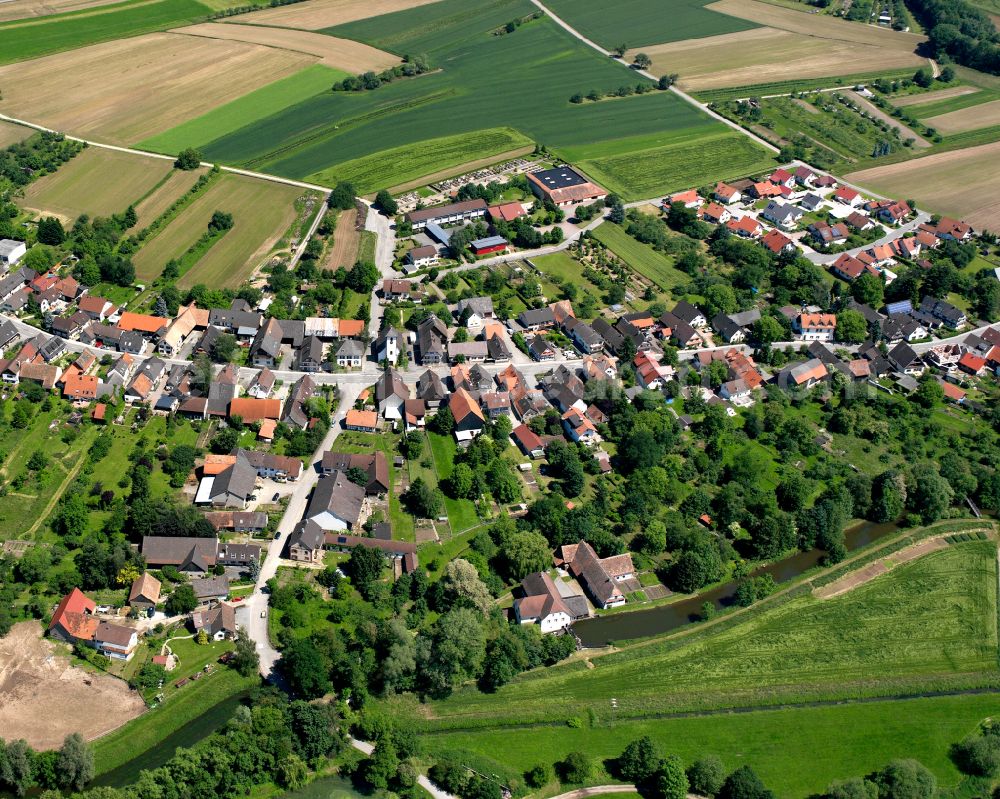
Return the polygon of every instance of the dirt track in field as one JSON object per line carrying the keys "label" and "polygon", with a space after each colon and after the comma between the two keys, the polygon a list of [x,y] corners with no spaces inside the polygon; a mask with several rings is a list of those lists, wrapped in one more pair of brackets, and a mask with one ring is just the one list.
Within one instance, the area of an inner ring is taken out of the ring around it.
{"label": "dirt track in field", "polygon": [[67,656],[58,653],[54,643],[42,637],[39,623],[26,621],[16,624],[5,638],[0,639],[0,727],[6,740],[24,739],[36,749],[58,748],[67,734],[78,731],[87,739],[95,738],[141,714],[146,707],[140,697],[121,680],[107,675],[93,675],[73,666]]}
{"label": "dirt track in field", "polygon": [[895,164],[863,170],[846,175],[846,179],[888,196],[914,198],[921,208],[962,218],[979,230],[1000,231],[1000,171],[994,167],[1000,160],[1000,141],[995,143],[927,156]]}
{"label": "dirt track in field", "polygon": [[358,42],[300,30],[256,25],[218,23],[203,23],[172,30],[171,33],[188,35],[220,40],[237,41],[305,54],[318,57],[324,65],[354,74],[370,71],[379,72],[400,62],[399,57]]}
{"label": "dirt track in field", "polygon": [[848,574],[812,592],[818,599],[829,599],[846,593],[868,582],[898,566],[916,559],[930,553],[947,547],[948,543],[941,537],[934,537],[920,542],[907,548],[894,553],[859,570]]}
{"label": "dirt track in field", "polygon": [[248,23],[314,30],[335,26],[357,20],[364,19],[433,3],[440,0],[309,0],[305,2],[255,12],[243,17]]}
{"label": "dirt track in field", "polygon": [[0,68],[0,85],[4,86],[0,110],[13,117],[26,118],[52,128],[125,146],[159,133],[316,62],[316,56],[248,43],[160,33],[156,33],[77,49]]}
{"label": "dirt track in field", "polygon": [[922,59],[903,48],[896,48],[834,38],[819,38],[794,30],[787,30],[776,27],[763,27],[750,30],[641,48],[654,61],[651,70],[654,74],[677,72],[680,76],[679,85],[688,90],[703,90],[785,80],[813,78],[922,65]]}

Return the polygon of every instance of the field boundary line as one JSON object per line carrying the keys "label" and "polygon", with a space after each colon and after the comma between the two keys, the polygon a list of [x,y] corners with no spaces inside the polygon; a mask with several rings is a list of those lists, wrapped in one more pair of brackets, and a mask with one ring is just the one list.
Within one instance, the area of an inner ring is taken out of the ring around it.
{"label": "field boundary line", "polygon": [[32,526],[26,531],[25,535],[33,535],[46,520],[69,486],[82,468],[88,457],[88,452],[81,452],[77,462],[72,469],[68,471],[65,477]]}
{"label": "field boundary line", "polygon": [[[0,113],[0,120],[30,128],[39,131],[63,135],[68,140],[81,142],[89,146],[140,156],[162,160],[175,161],[174,156],[133,148],[115,145],[70,135],[39,124]],[[226,172],[267,181],[320,192],[326,195],[329,191],[329,187],[255,171],[219,164],[219,169]],[[217,165],[207,161],[200,163],[204,167],[211,168]]]}

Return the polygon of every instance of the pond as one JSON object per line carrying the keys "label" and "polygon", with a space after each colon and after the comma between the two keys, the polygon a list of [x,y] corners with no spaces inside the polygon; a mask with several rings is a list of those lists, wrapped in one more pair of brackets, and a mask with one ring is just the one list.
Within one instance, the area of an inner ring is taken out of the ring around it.
{"label": "pond", "polygon": [[[613,641],[622,641],[664,634],[700,619],[703,605],[710,601],[718,611],[733,605],[737,582],[730,582],[693,597],[670,604],[639,611],[619,613],[583,620],[573,625],[573,630],[585,647],[602,647]],[[754,570],[753,575],[771,574],[776,583],[787,582],[819,564],[824,554],[820,549],[798,553]],[[860,549],[899,530],[896,523],[877,524],[869,522],[863,522],[845,530],[845,544],[848,551]]]}
{"label": "pond", "polygon": [[140,771],[157,768],[165,764],[173,755],[177,748],[190,748],[221,728],[233,715],[236,709],[249,694],[241,693],[222,700],[146,751],[139,753],[129,761],[96,777],[90,787],[99,786],[122,787],[137,781]]}

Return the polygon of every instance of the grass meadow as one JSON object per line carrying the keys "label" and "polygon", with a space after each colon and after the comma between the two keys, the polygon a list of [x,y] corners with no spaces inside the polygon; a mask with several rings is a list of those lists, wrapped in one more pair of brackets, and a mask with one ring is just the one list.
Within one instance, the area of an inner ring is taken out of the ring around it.
{"label": "grass meadow", "polygon": [[628,200],[646,199],[667,192],[692,187],[719,180],[730,180],[773,167],[775,162],[772,154],[742,134],[734,132],[720,132],[675,142],[666,146],[629,153],[581,161],[579,165],[601,184]]}
{"label": "grass meadow", "polygon": [[88,147],[55,172],[45,176],[26,187],[21,204],[25,207],[61,217],[65,223],[71,223],[82,214],[94,216],[107,216],[125,211],[130,204],[137,204],[171,174],[173,167],[169,161],[104,149]]}
{"label": "grass meadow", "polygon": [[139,147],[157,152],[174,154],[188,147],[198,148],[232,131],[238,130],[326,91],[337,81],[346,77],[345,73],[317,63],[287,77],[271,83],[189,121],[139,143]]}
{"label": "grass meadow", "polygon": [[214,211],[219,210],[233,214],[234,224],[180,280],[179,285],[186,287],[200,283],[213,287],[235,287],[247,278],[257,264],[284,233],[295,218],[294,200],[303,192],[298,188],[225,173],[153,237],[149,239],[133,258],[139,282],[147,282],[158,277],[167,261],[181,256],[204,232]]}
{"label": "grass meadow", "polygon": [[[983,719],[1000,715],[1000,697],[993,695],[968,695],[709,715],[681,718],[610,721],[606,709],[598,726],[573,729],[565,725],[505,730],[476,730],[423,735],[424,746],[432,753],[470,752],[479,758],[498,758],[506,768],[524,771],[539,763],[552,764],[573,751],[584,751],[598,762],[617,756],[628,742],[646,734],[656,741],[664,753],[676,754],[687,764],[708,753],[720,757],[727,771],[749,764],[779,799],[792,799],[822,793],[832,781],[867,774],[894,758],[916,758],[933,771],[942,787],[951,788],[959,783],[961,776],[948,756],[949,745],[972,732]],[[604,784],[612,781],[601,764],[590,779],[591,784]]]}
{"label": "grass meadow", "polygon": [[195,0],[155,0],[151,2],[136,1],[41,18],[33,18],[0,24],[0,36],[4,41],[4,47],[0,49],[0,64],[11,63],[89,45],[166,29],[203,19],[208,15],[210,9]]}
{"label": "grass meadow", "polygon": [[617,698],[620,719],[690,711],[759,707],[837,699],[912,695],[927,691],[998,685],[996,544],[989,541],[955,545],[907,564],[840,597],[822,602],[802,587],[728,623],[641,643],[591,659],[590,668],[581,660],[526,675],[491,695],[465,689],[427,708],[428,726],[444,729],[569,720],[592,713],[606,719],[611,698]]}
{"label": "grass meadow", "polygon": [[592,235],[604,244],[638,273],[652,281],[662,289],[669,290],[688,283],[689,277],[673,266],[673,258],[658,252],[648,245],[638,241],[626,233],[624,229],[612,222],[605,222],[592,231]]}
{"label": "grass meadow", "polygon": [[614,4],[614,12],[610,14],[608,4],[602,0],[547,0],[547,5],[557,15],[587,37],[609,49],[625,43],[630,48],[665,42],[699,38],[736,32],[758,27],[755,23],[722,14],[705,8],[711,0],[676,0],[666,3],[655,0],[621,0]]}
{"label": "grass meadow", "polygon": [[[574,104],[568,100],[575,93],[595,89],[607,93],[623,85],[635,85],[640,79],[622,64],[600,56],[544,18],[526,23],[511,34],[496,37],[492,32],[512,18],[528,15],[536,9],[528,0],[443,0],[438,3],[326,29],[330,35],[353,39],[399,54],[424,53],[441,70],[360,93],[332,92],[321,94],[206,144],[206,158],[294,177],[321,180],[353,174],[368,189],[397,185],[421,171],[428,175],[511,147],[481,133],[503,122],[531,141],[559,150],[616,142],[615,151],[626,152],[621,141],[638,150],[642,138],[705,131],[709,118],[671,93],[657,91],[606,102]],[[719,152],[715,170],[734,173],[726,152]],[[457,150],[450,137],[464,137]],[[408,148],[401,160],[399,148]]]}

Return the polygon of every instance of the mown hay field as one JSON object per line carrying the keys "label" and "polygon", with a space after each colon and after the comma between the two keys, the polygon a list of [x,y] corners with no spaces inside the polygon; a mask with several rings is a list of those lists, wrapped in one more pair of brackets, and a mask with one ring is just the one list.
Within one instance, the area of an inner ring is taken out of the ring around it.
{"label": "mown hay field", "polygon": [[137,146],[157,152],[175,154],[188,147],[200,148],[212,141],[329,90],[333,83],[347,76],[346,72],[331,69],[320,64],[315,64],[286,77],[268,84],[171,129],[142,141]]}
{"label": "mown hay field", "polygon": [[1000,142],[931,155],[905,162],[858,171],[846,176],[851,182],[860,184],[887,196],[914,198],[920,206],[936,212],[962,218],[978,229],[1000,230],[1000,170],[994,168],[1000,158]]}
{"label": "mown hay field", "polygon": [[400,58],[362,43],[316,33],[285,28],[254,25],[213,22],[173,29],[171,33],[188,35],[228,41],[237,41],[306,54],[319,58],[322,65],[354,74],[370,71],[380,72],[399,63]]}
{"label": "mown hay field", "polygon": [[[0,64],[33,59],[45,55],[152,32],[204,19],[209,12],[208,8],[195,0],[133,0],[111,6],[82,10],[50,17],[32,18],[0,24],[0,38],[5,44],[0,50]],[[50,80],[58,82],[64,75],[56,71]],[[10,88],[11,81],[4,80],[5,90]]]}
{"label": "mown hay field", "polygon": [[525,676],[490,695],[467,689],[428,707],[428,715],[439,727],[479,725],[488,726],[586,715],[588,707],[604,717],[612,697],[617,699],[620,718],[643,717],[656,712],[774,705],[826,699],[915,694],[929,690],[1000,684],[997,662],[997,548],[993,541],[958,544],[895,568],[888,574],[834,599],[818,600],[807,591],[750,612],[743,618],[684,637],[669,637],[592,659],[593,669],[578,661]]}
{"label": "mown hay field", "polygon": [[139,202],[135,206],[138,221],[134,229],[140,229],[150,224],[167,210],[175,201],[192,188],[197,180],[209,170],[205,166],[193,171],[174,170]]}
{"label": "mown hay field", "polygon": [[246,43],[164,33],[157,33],[101,44],[0,68],[0,83],[5,87],[0,107],[3,112],[57,129],[123,146],[145,139],[314,63],[315,56]]}
{"label": "mown hay field", "polygon": [[662,289],[669,290],[689,282],[689,277],[673,266],[673,259],[634,239],[619,226],[610,222],[605,222],[592,231],[592,235],[604,244],[638,273],[652,281]]}
{"label": "mown hay field", "polygon": [[551,766],[572,751],[586,752],[597,765],[590,784],[611,783],[603,762],[619,755],[627,743],[642,736],[650,736],[665,754],[677,754],[686,765],[710,753],[720,757],[727,772],[749,764],[779,799],[796,799],[823,794],[832,781],[866,775],[897,758],[916,758],[936,775],[940,788],[951,789],[963,778],[948,755],[951,744],[972,733],[983,719],[1000,716],[1000,697],[994,694],[945,697],[709,715],[686,718],[663,718],[642,720],[618,719],[611,723],[609,706],[599,712],[599,726],[572,728],[565,724],[513,730],[472,730],[423,736],[424,747],[433,754],[468,752],[479,758],[499,760],[504,767],[521,773],[540,763]]}
{"label": "mown hay field", "polygon": [[923,118],[924,123],[945,135],[979,129],[996,125],[1000,125],[1000,98],[989,102],[935,116]]}
{"label": "mown hay field", "polygon": [[[446,147],[439,158],[421,155],[425,142],[455,136],[477,137],[478,132],[501,122],[531,140],[559,150],[633,137],[701,129],[709,120],[705,115],[669,92],[654,92],[606,102],[572,104],[571,95],[595,89],[606,93],[638,80],[634,72],[572,39],[547,18],[527,22],[510,35],[495,36],[490,33],[511,19],[531,14],[536,8],[527,0],[442,0],[431,5],[327,29],[330,35],[357,40],[394,53],[426,53],[431,63],[443,67],[440,71],[359,93],[326,92],[209,143],[203,150],[210,159],[298,178],[333,174],[348,162],[403,147],[409,155],[394,170],[391,164],[369,181],[377,188],[408,183],[414,173],[437,174],[458,164]],[[498,153],[475,146],[461,154],[463,164]],[[421,160],[421,167],[410,169],[412,157]]]}
{"label": "mown hay field", "polygon": [[[907,67],[918,68],[925,62],[912,51],[845,40],[821,38],[769,27],[764,27],[706,38],[670,42],[641,48],[654,61],[651,70],[654,74],[679,73],[679,86],[689,90],[706,90],[755,84],[764,73],[773,81],[841,76],[847,73],[874,72]],[[629,56],[633,57],[638,50],[631,50]]]}
{"label": "mown hay field", "polygon": [[774,166],[774,158],[771,153],[742,134],[727,131],[677,142],[666,146],[625,154],[582,161],[579,165],[598,182],[629,200],[649,198],[668,192],[700,185],[718,180],[730,180]]}
{"label": "mown hay field", "polygon": [[142,283],[158,278],[168,260],[179,257],[203,234],[214,211],[219,210],[232,214],[235,223],[180,280],[178,285],[187,286],[203,283],[214,288],[238,286],[270,251],[295,218],[294,200],[303,192],[298,188],[238,175],[224,174],[184,209],[164,228],[147,242],[133,257],[138,279]]}
{"label": "mown hay field", "polygon": [[79,215],[104,216],[122,212],[131,204],[139,202],[173,171],[172,163],[167,160],[93,147],[88,147],[55,172],[45,176],[26,187],[24,196],[20,203],[26,208],[61,218],[64,224],[74,222]]}
{"label": "mown hay field", "polygon": [[666,2],[655,0],[621,0],[610,6],[603,0],[547,0],[547,5],[556,14],[585,36],[609,49],[623,43],[630,47],[638,47],[656,43],[694,39],[746,30],[757,26],[753,23],[718,13],[705,7],[712,0],[673,0]]}
{"label": "mown hay field", "polygon": [[446,170],[465,164],[477,157],[490,158],[533,145],[532,141],[512,128],[500,127],[451,136],[425,140],[417,147],[406,146],[377,152],[310,175],[309,181],[332,186],[341,181],[351,181],[359,192],[367,193],[417,179],[437,171]]}
{"label": "mown hay field", "polygon": [[439,0],[309,0],[304,2],[286,6],[281,6],[252,13],[243,18],[250,24],[270,25],[308,30],[317,30],[367,18],[375,17],[436,2]]}
{"label": "mown hay field", "polygon": [[0,121],[0,148],[5,148],[11,145],[22,141],[32,135],[34,131],[29,128],[11,123]]}
{"label": "mown hay field", "polygon": [[6,21],[48,16],[104,6],[120,2],[120,0],[10,0],[0,5],[0,21]]}

